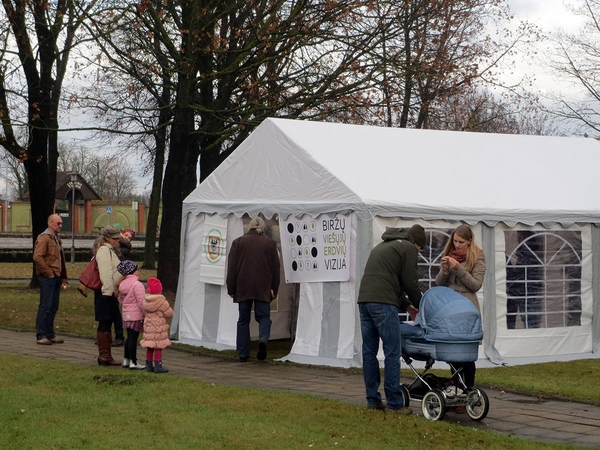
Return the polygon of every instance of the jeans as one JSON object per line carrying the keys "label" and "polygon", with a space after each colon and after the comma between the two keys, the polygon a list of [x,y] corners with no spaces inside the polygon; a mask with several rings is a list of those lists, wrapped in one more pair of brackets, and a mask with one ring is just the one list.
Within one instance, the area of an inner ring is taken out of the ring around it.
{"label": "jeans", "polygon": [[270,303],[265,301],[253,300],[246,300],[238,303],[239,315],[237,325],[236,348],[239,357],[248,357],[250,352],[250,323],[252,306],[254,302],[255,315],[255,319],[258,323],[259,327],[259,342],[267,343],[269,339],[271,326],[272,322],[270,318]]}
{"label": "jeans", "polygon": [[370,407],[383,403],[379,392],[380,378],[380,369],[377,357],[380,338],[383,342],[384,360],[385,365],[384,372],[384,389],[388,409],[398,409],[404,406],[400,385],[400,368],[401,346],[400,323],[398,315],[398,308],[392,305],[380,303],[359,303],[362,339],[363,372],[366,391],[367,402]]}
{"label": "jeans", "polygon": [[59,300],[61,284],[61,279],[57,275],[50,279],[40,274],[39,278],[40,288],[40,301],[36,321],[36,339],[39,340],[45,338],[51,339],[55,337],[54,326],[54,322],[59,306]]}

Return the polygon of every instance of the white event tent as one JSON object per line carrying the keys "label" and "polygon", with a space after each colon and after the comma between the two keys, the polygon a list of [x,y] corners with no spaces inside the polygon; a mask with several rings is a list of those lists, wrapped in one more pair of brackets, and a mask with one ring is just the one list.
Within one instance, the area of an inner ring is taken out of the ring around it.
{"label": "white event tent", "polygon": [[[341,279],[313,279],[307,269],[298,283],[284,257],[282,267],[288,280],[275,312],[273,338],[295,335],[292,350],[285,360],[343,367],[361,366],[361,336],[356,300],[362,272],[370,251],[387,226],[407,227],[420,222],[428,232],[428,246],[421,255],[420,268],[424,290],[433,285],[441,250],[452,229],[462,222],[470,224],[486,256],[487,270],[483,288],[479,293],[485,334],[479,361],[511,364],[596,357],[600,351],[599,299],[600,201],[596,187],[600,164],[600,144],[594,139],[493,134],[389,128],[267,118],[183,203],[180,276],[171,335],[182,343],[218,349],[235,348],[237,307],[228,296],[223,280],[230,241],[243,234],[249,218],[261,213],[272,224],[273,236],[281,245],[282,255],[287,257],[286,228],[306,224],[324,224],[331,219],[345,219],[348,239],[344,252],[347,276]],[[298,304],[297,316],[285,303]],[[284,323],[278,331],[275,322]]]}

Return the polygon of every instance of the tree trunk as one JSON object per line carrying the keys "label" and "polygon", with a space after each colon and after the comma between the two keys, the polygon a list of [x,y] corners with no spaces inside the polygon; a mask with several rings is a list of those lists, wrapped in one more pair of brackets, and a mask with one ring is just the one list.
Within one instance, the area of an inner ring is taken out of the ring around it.
{"label": "tree trunk", "polygon": [[162,183],[162,177],[164,165],[166,142],[166,126],[157,132],[155,138],[156,144],[155,163],[154,168],[152,190],[150,198],[150,202],[146,230],[146,236],[144,254],[143,268],[148,269],[155,269],[156,263],[156,242]]}
{"label": "tree trunk", "polygon": [[164,289],[176,293],[179,273],[179,264],[181,225],[184,198],[191,192],[188,179],[189,175],[188,161],[190,152],[196,153],[193,146],[197,145],[192,133],[194,129],[194,112],[189,105],[193,97],[193,90],[194,82],[182,74],[179,82],[170,143],[170,149],[163,182],[163,209],[159,240],[159,259],[157,276],[161,281]]}
{"label": "tree trunk", "polygon": [[[47,227],[47,219],[54,211],[54,202],[55,186],[51,186],[48,171],[48,165],[46,157],[38,160],[31,157],[24,162],[29,181],[30,191],[30,203],[32,218],[32,240],[34,246],[38,235],[42,233]],[[30,155],[46,154],[47,142],[45,138],[47,133],[41,130],[31,132],[34,137],[28,149]],[[35,272],[35,265],[33,265],[30,287],[35,288],[39,287],[39,281]]]}

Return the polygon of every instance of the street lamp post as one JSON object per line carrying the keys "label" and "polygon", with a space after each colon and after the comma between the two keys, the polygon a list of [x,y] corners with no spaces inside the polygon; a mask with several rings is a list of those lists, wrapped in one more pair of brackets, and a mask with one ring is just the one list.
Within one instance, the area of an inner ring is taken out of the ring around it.
{"label": "street lamp post", "polygon": [[71,223],[72,238],[71,255],[71,263],[75,263],[75,186],[78,176],[77,172],[70,172],[70,176],[72,195],[72,203],[71,214],[72,218]]}

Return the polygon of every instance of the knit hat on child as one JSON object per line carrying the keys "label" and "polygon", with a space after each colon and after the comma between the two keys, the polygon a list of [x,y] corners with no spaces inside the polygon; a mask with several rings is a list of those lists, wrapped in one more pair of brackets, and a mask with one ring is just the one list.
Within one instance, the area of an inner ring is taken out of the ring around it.
{"label": "knit hat on child", "polygon": [[149,278],[147,281],[148,286],[147,290],[149,294],[154,294],[152,295],[160,294],[162,291],[162,285],[160,281],[156,278]]}
{"label": "knit hat on child", "polygon": [[134,262],[130,260],[126,260],[121,262],[117,265],[117,270],[121,275],[126,276],[135,273],[138,269],[138,265]]}

